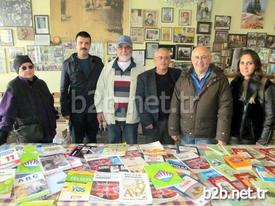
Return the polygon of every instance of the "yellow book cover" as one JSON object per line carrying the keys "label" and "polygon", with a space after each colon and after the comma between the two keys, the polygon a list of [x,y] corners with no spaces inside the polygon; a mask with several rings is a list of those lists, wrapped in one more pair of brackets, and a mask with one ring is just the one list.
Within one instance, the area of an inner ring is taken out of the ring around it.
{"label": "yellow book cover", "polygon": [[235,154],[233,155],[225,156],[224,159],[228,165],[232,167],[234,169],[238,170],[247,169],[251,169],[252,167],[251,162],[240,155],[239,154]]}

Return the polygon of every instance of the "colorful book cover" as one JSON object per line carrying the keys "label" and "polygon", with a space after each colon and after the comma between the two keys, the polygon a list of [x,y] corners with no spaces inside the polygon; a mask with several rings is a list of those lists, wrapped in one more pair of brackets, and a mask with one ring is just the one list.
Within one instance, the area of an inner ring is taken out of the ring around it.
{"label": "colorful book cover", "polygon": [[27,152],[29,151],[22,153],[20,160],[20,164],[18,165],[16,173],[22,174],[23,173],[29,173],[42,172],[43,170],[42,164],[41,163],[39,159],[39,154],[36,152]]}
{"label": "colorful book cover", "polygon": [[67,174],[63,172],[58,172],[60,173],[56,173],[51,175],[46,176],[46,179],[49,190],[49,196],[57,193],[61,191],[63,187],[65,180],[67,176]]}
{"label": "colorful book cover", "polygon": [[102,154],[103,151],[103,147],[99,146],[94,146],[90,145],[92,146],[86,145],[79,145],[77,146],[71,151],[70,156],[81,158],[83,159],[84,157],[84,155],[89,154]]}
{"label": "colorful book cover", "polygon": [[139,205],[146,204],[152,204],[152,196],[149,181],[147,174],[143,173],[121,173],[121,178],[120,189],[121,203],[126,204],[135,204],[138,202]]}
{"label": "colorful book cover", "polygon": [[167,153],[164,148],[162,144],[158,141],[155,142],[154,142],[147,144],[143,144],[139,145],[140,150],[144,153],[142,154],[151,155],[166,155]]}
{"label": "colorful book cover", "polygon": [[210,169],[205,171],[204,171],[200,173],[199,172],[199,177],[205,180],[209,180],[207,179],[212,178],[219,176],[221,176],[221,174],[220,174],[216,171],[214,169]]}
{"label": "colorful book cover", "polygon": [[155,155],[153,156],[144,154],[146,155],[143,156],[145,161],[150,164],[155,163],[165,162],[164,161],[164,160],[163,156],[159,155]]}
{"label": "colorful book cover", "polygon": [[92,183],[88,183],[70,182],[65,182],[63,187],[60,193],[59,200],[60,201],[88,201]]}
{"label": "colorful book cover", "polygon": [[160,163],[149,165],[144,167],[144,169],[148,175],[151,181],[156,189],[169,187],[172,186],[176,185],[182,182],[182,181],[181,177],[177,174],[176,170],[168,163],[166,162],[162,162],[164,163]]}
{"label": "colorful book cover", "polygon": [[272,165],[266,165],[268,166],[264,166],[264,167],[267,171],[268,172],[274,176],[275,176],[275,165],[270,166]]}
{"label": "colorful book cover", "polygon": [[58,154],[63,154],[67,151],[66,150],[63,146],[59,145],[51,144],[37,144],[36,147],[37,151],[40,155],[41,156],[46,156]]}
{"label": "colorful book cover", "polygon": [[49,194],[49,192],[47,184],[44,176],[42,172],[38,172],[36,173],[30,173],[16,174],[15,186],[14,191],[17,205],[18,204],[29,201],[37,199],[41,197]]}
{"label": "colorful book cover", "polygon": [[264,147],[262,148],[257,148],[260,152],[273,159],[274,162],[275,156],[275,148],[271,147]]}
{"label": "colorful book cover", "polygon": [[146,163],[145,160],[141,157],[131,157],[125,156],[127,157],[121,157],[121,159],[123,163],[129,172],[133,172],[144,173],[144,166],[148,165],[147,161]]}
{"label": "colorful book cover", "polygon": [[231,182],[225,177],[223,176],[216,176],[218,177],[210,178],[208,180],[210,183],[219,188],[222,188],[226,190],[229,194],[234,190],[238,189],[239,191],[239,188],[238,188]]}
{"label": "colorful book cover", "polygon": [[0,170],[0,199],[10,199],[12,194],[13,188],[15,177],[15,169],[6,169],[4,170]]}
{"label": "colorful book cover", "polygon": [[259,177],[264,181],[271,182],[275,182],[275,176],[267,171],[264,167],[257,166],[256,169],[256,171]]}
{"label": "colorful book cover", "polygon": [[200,172],[200,171],[205,169],[209,169],[210,167],[209,163],[206,161],[201,157],[196,157],[198,158],[194,158],[182,161],[194,172]]}
{"label": "colorful book cover", "polygon": [[129,146],[125,143],[120,143],[122,144],[105,144],[103,150],[102,154],[109,156],[124,156],[126,151],[127,151],[128,147]]}
{"label": "colorful book cover", "polygon": [[65,157],[64,154],[54,154],[56,155],[45,156],[40,158],[40,161],[43,167],[44,171],[45,174],[47,175],[62,171],[67,170],[71,168],[71,164],[69,162]]}
{"label": "colorful book cover", "polygon": [[225,154],[223,149],[218,146],[220,145],[208,145],[207,147],[209,150],[214,152],[218,155],[222,156],[226,155],[226,152]]}
{"label": "colorful book cover", "polygon": [[175,191],[177,191],[181,193],[185,197],[186,197],[197,205],[204,205],[208,204],[209,200],[206,200],[204,197],[204,191],[206,188],[205,186],[193,178],[188,175],[185,174],[181,176],[183,181],[178,185],[173,187],[177,190]]}
{"label": "colorful book cover", "polygon": [[258,180],[254,181],[253,179],[251,182],[251,183],[255,188],[264,190],[268,191],[265,194],[264,201],[267,203],[272,203],[270,204],[275,205],[275,184],[271,182],[265,182]]}
{"label": "colorful book cover", "polygon": [[229,180],[231,181],[235,181],[236,179],[233,175],[237,173],[239,173],[239,172],[233,169],[229,166],[225,164],[221,164],[223,165],[216,166],[212,168],[214,169],[219,173],[224,176]]}
{"label": "colorful book cover", "polygon": [[54,204],[55,200],[36,200],[34,201],[30,201],[21,203],[20,206],[54,206]]}
{"label": "colorful book cover", "polygon": [[7,169],[12,168],[17,166],[20,162],[19,156],[17,152],[14,148],[8,148],[0,151],[0,169]]}
{"label": "colorful book cover", "polygon": [[224,158],[225,162],[229,165],[234,169],[239,170],[250,170],[252,169],[252,165],[250,161],[246,159],[242,156],[239,154],[235,154],[233,155],[225,156]]}
{"label": "colorful book cover", "polygon": [[179,159],[182,160],[182,161],[191,159],[196,158],[200,157],[199,156],[199,155],[193,152],[188,152],[184,153],[179,153],[174,155]]}
{"label": "colorful book cover", "polygon": [[254,148],[252,147],[254,146],[248,145],[245,147],[248,149],[249,153],[253,155],[256,159],[264,158],[265,156],[265,155]]}
{"label": "colorful book cover", "polygon": [[246,173],[234,174],[234,175],[238,181],[239,180],[246,188],[249,188],[251,184],[252,179],[253,180],[257,180],[257,177],[252,174],[248,172],[244,172]]}
{"label": "colorful book cover", "polygon": [[246,159],[255,159],[255,157],[247,150],[249,149],[243,148],[233,148],[235,147],[231,148],[231,149],[234,155],[235,154],[239,154]]}
{"label": "colorful book cover", "polygon": [[105,172],[118,172],[123,171],[127,172],[128,171],[125,166],[122,162],[120,158],[121,157],[115,156],[112,156],[108,157],[91,159],[87,159],[87,163],[89,164],[90,168],[92,171]]}
{"label": "colorful book cover", "polygon": [[88,183],[92,182],[94,174],[94,172],[88,171],[79,171],[69,170],[67,173],[66,182],[75,182],[84,183]]}
{"label": "colorful book cover", "polygon": [[184,174],[186,174],[190,175],[191,173],[190,168],[184,163],[180,160],[176,159],[169,159],[165,162],[168,162],[176,171],[179,175]]}
{"label": "colorful book cover", "polygon": [[178,193],[175,191],[169,188],[156,189],[153,185],[154,184],[150,184],[152,197],[153,199],[153,204],[158,204],[165,203],[177,200],[180,197]]}
{"label": "colorful book cover", "polygon": [[212,166],[218,166],[222,164],[226,164],[225,163],[223,156],[217,155],[218,154],[212,151],[205,151],[205,156],[204,156],[208,163]]}

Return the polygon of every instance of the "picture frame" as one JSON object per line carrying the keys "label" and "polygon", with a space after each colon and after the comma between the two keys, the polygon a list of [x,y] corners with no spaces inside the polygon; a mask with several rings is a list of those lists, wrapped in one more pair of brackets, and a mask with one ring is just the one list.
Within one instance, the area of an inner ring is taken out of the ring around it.
{"label": "picture frame", "polygon": [[18,40],[34,40],[34,28],[32,27],[17,27],[17,36]]}
{"label": "picture frame", "polygon": [[267,33],[257,33],[257,46],[258,48],[262,47],[266,47],[266,43]]}
{"label": "picture frame", "polygon": [[159,41],[160,37],[160,31],[159,29],[151,28],[147,28],[145,29],[145,33],[144,40],[147,41]]}
{"label": "picture frame", "polygon": [[275,48],[275,35],[267,35],[266,42],[266,46],[269,48],[273,48],[271,49]]}
{"label": "picture frame", "polygon": [[170,55],[171,59],[175,59],[176,57],[176,45],[174,45],[168,44],[170,45],[166,44],[161,44],[160,43],[159,48],[165,48],[169,50],[170,51]]}
{"label": "picture frame", "polygon": [[195,32],[195,28],[193,27],[174,27],[173,40],[174,43],[180,43],[193,44],[194,42]]}
{"label": "picture frame", "polygon": [[257,45],[257,32],[248,32],[247,35],[247,47],[250,48],[255,48]]}
{"label": "picture frame", "polygon": [[131,9],[131,14],[130,23],[131,27],[143,27],[143,10],[141,9]]}
{"label": "picture frame", "polygon": [[174,68],[177,68],[182,70],[183,71],[188,71],[192,66],[192,62],[190,61],[178,61],[174,62]]}
{"label": "picture frame", "polygon": [[273,74],[274,76],[275,72],[275,64],[272,63],[268,64],[268,65],[266,73],[272,75]]}
{"label": "picture frame", "polygon": [[220,42],[213,42],[212,52],[221,52],[223,48],[224,49],[225,48],[224,43]]}
{"label": "picture frame", "polygon": [[131,38],[133,43],[143,43],[144,41],[144,28],[142,27],[131,27],[130,32]]}
{"label": "picture frame", "polygon": [[215,21],[214,26],[215,30],[229,30],[231,25],[231,16],[217,15],[215,15]]}
{"label": "picture frame", "polygon": [[0,29],[0,46],[13,46],[14,44],[13,40],[13,36],[12,29]]}
{"label": "picture frame", "polygon": [[0,48],[0,73],[5,73],[7,72],[6,68],[7,69],[6,59],[5,50],[4,48]]}
{"label": "picture frame", "polygon": [[212,22],[197,22],[197,34],[211,34],[211,32]]}
{"label": "picture frame", "polygon": [[197,46],[210,47],[210,42],[211,36],[209,35],[197,35]]}
{"label": "picture frame", "polygon": [[139,65],[143,65],[144,67],[145,63],[145,50],[139,49],[135,49],[134,51],[133,49],[132,56],[136,64],[137,63]]}
{"label": "picture frame", "polygon": [[213,2],[212,1],[214,0],[197,0],[197,7],[196,20],[199,21],[211,21],[212,6]]}
{"label": "picture frame", "polygon": [[172,41],[172,27],[161,27],[161,33],[160,31],[161,35],[161,41]]}
{"label": "picture frame", "polygon": [[164,23],[173,23],[174,19],[174,8],[170,7],[165,7],[161,8],[161,22]]}
{"label": "picture frame", "polygon": [[246,47],[247,39],[247,35],[245,34],[229,34],[228,37],[228,47],[231,48],[237,48]]}
{"label": "picture frame", "polygon": [[270,49],[269,62],[270,63],[275,63],[275,49]]}
{"label": "picture frame", "polygon": [[148,59],[153,59],[154,57],[155,50],[156,52],[159,46],[159,43],[155,42],[146,42],[145,58]]}
{"label": "picture frame", "polygon": [[191,60],[191,56],[193,48],[193,46],[189,45],[177,45],[176,48],[176,58],[177,60],[181,60],[190,61]]}
{"label": "picture frame", "polygon": [[180,9],[179,11],[179,15],[178,22],[179,26],[189,26],[191,25],[192,17],[192,10]]}
{"label": "picture frame", "polygon": [[35,29],[35,33],[38,34],[49,34],[49,16],[47,15],[35,15],[34,17]]}
{"label": "picture frame", "polygon": [[143,14],[144,14],[143,22],[143,26],[147,28],[157,28],[158,24],[158,10],[144,10]]}
{"label": "picture frame", "polygon": [[215,36],[214,41],[217,42],[221,42],[223,43],[228,41],[228,33],[229,35],[228,31],[220,30],[222,31],[215,31]]}
{"label": "picture frame", "polygon": [[32,21],[32,1],[30,0],[2,0],[0,6],[0,27],[21,27],[19,26],[31,27],[33,26]]}
{"label": "picture frame", "polygon": [[221,63],[221,53],[219,52],[212,52],[211,55],[211,62],[214,63],[214,64],[219,66]]}
{"label": "picture frame", "polygon": [[117,46],[116,42],[107,42],[107,55],[115,55],[117,52]]}

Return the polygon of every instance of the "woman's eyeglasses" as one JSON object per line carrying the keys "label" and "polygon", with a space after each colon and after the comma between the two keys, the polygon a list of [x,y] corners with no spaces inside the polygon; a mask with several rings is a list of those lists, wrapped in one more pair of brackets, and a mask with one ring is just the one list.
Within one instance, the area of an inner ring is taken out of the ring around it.
{"label": "woman's eyeglasses", "polygon": [[34,67],[34,65],[31,65],[27,66],[22,66],[21,69],[25,71],[26,70],[28,69],[26,68],[33,69]]}

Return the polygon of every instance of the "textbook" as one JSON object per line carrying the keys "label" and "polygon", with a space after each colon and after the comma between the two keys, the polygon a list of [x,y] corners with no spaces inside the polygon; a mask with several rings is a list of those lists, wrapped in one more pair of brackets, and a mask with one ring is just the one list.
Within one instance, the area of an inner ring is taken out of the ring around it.
{"label": "textbook", "polygon": [[202,170],[209,169],[210,167],[209,163],[201,157],[195,157],[197,158],[188,159],[183,161],[190,169],[192,171],[195,173],[197,173],[201,171]]}
{"label": "textbook", "polygon": [[176,200],[180,197],[178,193],[175,191],[169,188],[156,189],[153,185],[154,184],[150,184],[152,197],[153,197],[153,205],[158,204],[170,202]]}
{"label": "textbook", "polygon": [[128,145],[125,143],[121,143],[119,144],[105,144],[103,149],[102,154],[104,154],[106,156],[124,156],[126,151],[127,151]]}
{"label": "textbook", "polygon": [[65,157],[64,154],[56,154],[54,155],[41,157],[40,160],[41,163],[43,167],[44,171],[45,174],[47,175],[62,171],[67,170],[71,168],[71,164],[69,162]]}
{"label": "textbook", "polygon": [[235,181],[236,179],[233,175],[237,173],[239,173],[239,172],[233,169],[229,166],[225,164],[221,164],[223,165],[215,166],[212,168],[215,170],[219,173],[225,177],[229,180],[231,181]]}
{"label": "textbook", "polygon": [[176,170],[168,163],[166,162],[162,162],[164,163],[158,163],[149,165],[144,167],[144,169],[148,175],[151,181],[156,189],[163,188],[165,188],[176,185],[182,182],[182,181],[181,177],[177,174]]}
{"label": "textbook", "polygon": [[220,188],[220,187],[224,189],[230,194],[232,191],[233,190],[240,189],[235,185],[233,184],[235,183],[230,182],[226,177],[222,176],[216,176],[218,177],[209,178],[208,181],[212,183],[212,185],[217,187]]}
{"label": "textbook", "polygon": [[250,153],[248,149],[244,148],[233,148],[235,147],[231,148],[231,149],[234,155],[235,154],[239,154],[246,159],[255,159],[255,157]]}
{"label": "textbook", "polygon": [[143,156],[145,161],[149,164],[156,163],[164,162],[164,160],[163,156],[159,155],[155,155],[153,156],[144,154],[146,155]]}
{"label": "textbook", "polygon": [[4,170],[0,170],[0,200],[3,199],[10,199],[12,194],[13,188],[15,177],[15,169],[6,169]]}
{"label": "textbook", "polygon": [[58,154],[63,154],[67,151],[66,150],[63,146],[59,145],[51,144],[37,144],[36,147],[37,151],[40,155],[41,156],[46,156]]}
{"label": "textbook", "polygon": [[199,177],[205,180],[209,180],[207,179],[212,178],[219,176],[221,176],[221,174],[219,174],[216,170],[212,169],[210,169],[205,171],[204,171],[200,173],[199,172]]}
{"label": "textbook", "polygon": [[258,175],[261,179],[261,180],[269,182],[275,182],[275,176],[267,170],[266,169],[265,167],[257,166],[256,169],[256,171]]}
{"label": "textbook", "polygon": [[229,165],[234,169],[239,170],[252,170],[252,165],[250,161],[244,158],[244,157],[239,154],[235,154],[233,155],[225,156],[224,158],[225,162]]}
{"label": "textbook", "polygon": [[148,165],[147,161],[146,163],[145,160],[141,157],[121,157],[121,159],[123,163],[130,173],[131,172],[144,173],[144,166]]}
{"label": "textbook", "polygon": [[225,163],[223,156],[221,156],[216,153],[212,151],[205,151],[205,156],[204,156],[208,163],[212,166],[218,166],[222,164],[226,164]]}
{"label": "textbook", "polygon": [[20,161],[19,156],[17,152],[14,148],[7,148],[9,149],[4,149],[0,151],[0,169],[5,169],[12,168],[16,167],[19,163]]}
{"label": "textbook", "polygon": [[187,174],[190,175],[191,173],[190,168],[184,163],[180,160],[176,159],[170,159],[165,162],[167,162],[171,165],[173,166],[173,167],[179,175],[183,174]]}
{"label": "textbook", "polygon": [[167,153],[162,145],[159,141],[155,141],[157,142],[153,142],[148,144],[143,144],[139,145],[139,147],[143,153],[143,154],[148,155],[152,155],[150,156],[157,155],[166,155]]}
{"label": "textbook", "polygon": [[245,173],[234,174],[234,175],[238,181],[239,180],[246,188],[249,188],[251,184],[252,179],[253,180],[257,180],[257,177],[250,173],[249,172],[245,172]]}
{"label": "textbook", "polygon": [[46,176],[46,179],[49,190],[49,194],[48,196],[55,194],[58,192],[60,192],[62,190],[65,180],[67,176],[67,174],[63,172],[58,172],[60,173],[56,173],[51,175]]}

